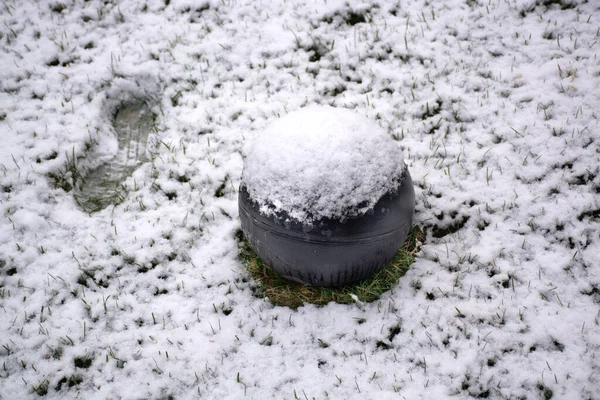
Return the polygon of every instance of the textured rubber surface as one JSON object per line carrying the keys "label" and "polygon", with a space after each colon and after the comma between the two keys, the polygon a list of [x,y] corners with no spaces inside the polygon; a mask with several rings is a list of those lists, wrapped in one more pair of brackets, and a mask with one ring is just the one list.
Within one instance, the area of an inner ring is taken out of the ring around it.
{"label": "textured rubber surface", "polygon": [[324,218],[314,223],[312,227],[304,226],[300,223],[291,219],[284,213],[268,216],[261,213],[258,206],[249,196],[244,184],[240,184],[239,201],[239,212],[243,231],[253,249],[262,261],[287,278],[307,285],[316,286],[334,287],[347,285],[371,276],[392,259],[403,244],[410,229],[414,210],[414,188],[409,171],[406,169],[399,188],[395,193],[386,193],[376,204],[373,211],[361,216],[342,220]]}

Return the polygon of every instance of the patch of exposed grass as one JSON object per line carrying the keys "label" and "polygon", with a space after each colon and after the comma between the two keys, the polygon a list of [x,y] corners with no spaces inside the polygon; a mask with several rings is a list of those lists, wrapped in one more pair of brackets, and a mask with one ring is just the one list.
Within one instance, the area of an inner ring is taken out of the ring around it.
{"label": "patch of exposed grass", "polygon": [[460,219],[455,219],[455,221],[449,225],[445,227],[433,226],[432,232],[432,236],[436,238],[441,238],[446,236],[457,232],[464,227],[470,218],[469,216],[464,216]]}
{"label": "patch of exposed grass", "polygon": [[[47,175],[51,187],[58,189],[62,189],[67,192],[71,191],[74,184],[83,180],[78,168],[74,148],[73,148],[70,156],[66,152],[66,160],[63,168],[55,172],[49,172]],[[56,152],[54,152],[48,157],[44,159],[49,160],[56,158]]]}
{"label": "patch of exposed grass", "polygon": [[227,174],[217,189],[215,193],[215,197],[219,198],[224,196],[225,194],[225,190],[227,186],[227,181],[229,180],[229,176]]}
{"label": "patch of exposed grass", "polygon": [[[371,302],[378,299],[381,295],[395,286],[400,278],[404,275],[414,260],[414,256],[418,250],[418,244],[423,238],[423,232],[417,227],[413,227],[409,233],[405,244],[398,252],[393,260],[372,276],[357,283],[342,287],[334,288],[314,287],[308,286],[288,280],[262,262],[250,247],[246,239],[241,243],[239,257],[253,278],[258,284],[257,296],[267,298],[273,305],[286,306],[295,309],[306,303],[325,305],[331,302],[346,304],[355,303],[354,295],[361,302]],[[238,234],[236,237],[240,238],[244,235]]]}
{"label": "patch of exposed grass", "polygon": [[86,356],[82,356],[84,357],[76,357],[74,360],[74,365],[78,368],[87,369],[92,365],[93,359],[93,358]]}

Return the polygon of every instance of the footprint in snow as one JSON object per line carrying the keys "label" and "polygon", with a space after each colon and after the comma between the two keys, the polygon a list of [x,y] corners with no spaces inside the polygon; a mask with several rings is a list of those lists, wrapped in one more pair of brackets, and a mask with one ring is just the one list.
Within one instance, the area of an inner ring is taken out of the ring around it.
{"label": "footprint in snow", "polygon": [[117,204],[123,200],[124,194],[121,185],[140,165],[146,161],[146,149],[149,135],[155,124],[156,115],[152,112],[148,103],[142,100],[135,100],[122,104],[118,109],[113,124],[118,139],[118,151],[112,160],[88,172],[81,183],[77,188],[75,193],[76,199],[80,206],[88,212],[97,212],[112,204]]}

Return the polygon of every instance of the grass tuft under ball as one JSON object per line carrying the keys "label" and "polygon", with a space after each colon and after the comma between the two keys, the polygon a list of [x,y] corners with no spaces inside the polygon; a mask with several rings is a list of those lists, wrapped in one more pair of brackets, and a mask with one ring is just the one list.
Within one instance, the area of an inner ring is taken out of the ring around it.
{"label": "grass tuft under ball", "polygon": [[[319,305],[325,305],[331,302],[346,304],[355,303],[355,298],[361,302],[371,302],[378,299],[381,295],[397,285],[399,279],[403,276],[414,261],[415,255],[418,251],[418,244],[423,240],[423,234],[418,227],[413,227],[407,237],[405,244],[397,253],[393,260],[371,277],[347,286],[335,288],[331,288],[307,286],[287,279],[263,263],[251,248],[245,239],[241,242],[239,257],[251,276],[258,284],[258,290],[254,293],[261,298],[266,298],[273,304],[279,306],[285,306],[295,309],[307,303]],[[244,238],[240,231],[239,238]]]}

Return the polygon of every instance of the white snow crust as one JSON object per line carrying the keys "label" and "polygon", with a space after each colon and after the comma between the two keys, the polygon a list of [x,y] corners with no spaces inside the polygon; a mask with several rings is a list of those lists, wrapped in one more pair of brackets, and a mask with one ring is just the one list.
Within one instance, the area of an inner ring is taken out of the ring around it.
{"label": "white snow crust", "polygon": [[247,187],[252,199],[260,205],[263,213],[284,211],[291,217],[304,223],[309,223],[317,219],[360,215],[370,210],[385,193],[394,191],[398,187],[405,166],[401,149],[388,133],[373,122],[353,111],[325,106],[312,105],[289,114],[277,120],[255,139],[245,160],[242,181]]}
{"label": "white snow crust", "polygon": [[[469,399],[600,399],[600,3],[593,0],[405,0],[399,1],[293,0],[2,0],[0,7],[0,399]],[[415,224],[426,232],[413,265],[394,287],[376,302],[286,308],[256,296],[256,285],[239,259],[237,196],[246,146],[287,113],[318,103],[364,116],[397,139],[416,187]],[[83,211],[57,176],[71,183],[75,170],[83,172],[118,156],[112,114],[123,100],[149,97],[158,117],[147,147],[146,161],[123,184],[123,202],[91,215]]]}

